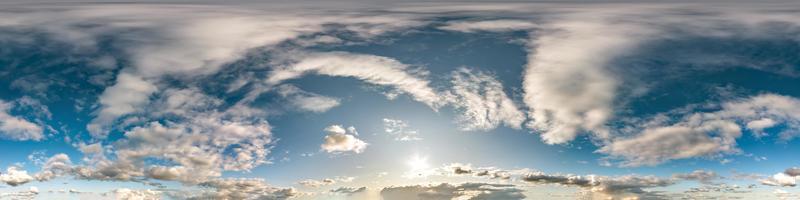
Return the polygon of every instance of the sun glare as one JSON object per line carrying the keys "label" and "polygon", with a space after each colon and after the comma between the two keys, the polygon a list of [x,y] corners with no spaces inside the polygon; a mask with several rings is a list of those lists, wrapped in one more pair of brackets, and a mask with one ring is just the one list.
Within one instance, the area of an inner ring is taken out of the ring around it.
{"label": "sun glare", "polygon": [[429,165],[427,161],[429,159],[425,156],[422,156],[418,154],[414,154],[407,162],[407,164],[411,169],[411,171],[418,171],[423,170],[429,168]]}

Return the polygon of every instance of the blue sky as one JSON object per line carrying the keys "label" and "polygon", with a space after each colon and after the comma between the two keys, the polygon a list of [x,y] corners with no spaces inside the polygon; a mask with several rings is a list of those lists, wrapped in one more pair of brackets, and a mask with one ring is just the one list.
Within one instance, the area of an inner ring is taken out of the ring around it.
{"label": "blue sky", "polygon": [[10,9],[0,10],[0,167],[0,199],[558,199],[799,198],[795,185],[800,173],[796,156],[800,123],[800,82],[796,14],[789,9],[797,4],[691,3],[469,3],[319,4],[266,3],[190,4],[185,2],[168,4],[126,3],[5,3]]}

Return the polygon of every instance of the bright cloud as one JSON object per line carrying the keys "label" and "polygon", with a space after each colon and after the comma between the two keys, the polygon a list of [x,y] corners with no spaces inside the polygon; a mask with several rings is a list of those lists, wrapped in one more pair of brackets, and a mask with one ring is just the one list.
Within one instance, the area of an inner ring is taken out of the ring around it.
{"label": "bright cloud", "polygon": [[369,144],[357,138],[356,139],[357,133],[354,128],[351,127],[346,130],[340,125],[331,125],[323,130],[328,133],[324,138],[324,142],[320,146],[320,148],[328,153],[335,153],[352,152],[357,154],[363,152]]}
{"label": "bright cloud", "polygon": [[37,141],[45,138],[45,136],[43,132],[43,128],[35,123],[19,117],[11,115],[7,112],[11,109],[12,104],[4,101],[0,100],[0,137],[7,139],[18,140],[22,141],[25,140],[33,140]]}
{"label": "bright cloud", "polygon": [[275,69],[265,81],[269,84],[274,85],[290,79],[298,78],[307,73],[312,73],[330,76],[350,77],[365,81],[366,82],[372,84],[392,87],[399,92],[411,95],[413,99],[424,103],[434,108],[438,108],[442,103],[436,91],[429,86],[429,81],[422,77],[424,72],[413,69],[409,66],[398,61],[390,58],[378,56],[357,54],[342,52],[329,52],[325,53],[304,53],[292,59],[296,60],[292,64]]}
{"label": "bright cloud", "polygon": [[519,110],[514,102],[507,96],[501,83],[490,75],[480,72],[474,72],[466,68],[462,68],[453,73],[453,80],[450,82],[453,84],[452,97],[453,106],[461,113],[457,118],[462,130],[472,131],[477,130],[487,131],[495,128],[501,124],[514,128],[519,129],[526,118],[523,112]]}
{"label": "bright cloud", "polygon": [[788,128],[778,134],[778,138],[789,139],[795,137],[794,129],[800,128],[800,115],[796,115],[800,107],[800,100],[786,96],[771,94],[764,94],[722,103],[718,111],[714,112],[701,112],[688,114],[677,122],[672,124],[666,124],[655,121],[646,125],[641,133],[629,138],[620,138],[599,149],[598,152],[606,153],[613,157],[626,159],[622,164],[626,166],[655,165],[671,160],[701,157],[711,157],[742,152],[737,146],[737,141],[741,136],[743,130],[750,130],[759,135],[764,126],[753,126],[753,124],[763,123],[765,119],[771,119],[771,123],[784,125]]}

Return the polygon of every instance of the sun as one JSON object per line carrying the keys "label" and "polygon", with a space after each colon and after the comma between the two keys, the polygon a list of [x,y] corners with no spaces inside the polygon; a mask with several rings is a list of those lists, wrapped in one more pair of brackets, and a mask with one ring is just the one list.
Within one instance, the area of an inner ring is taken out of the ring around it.
{"label": "sun", "polygon": [[426,156],[422,156],[418,154],[414,154],[416,155],[411,156],[407,162],[407,164],[411,169],[411,171],[418,171],[422,170],[427,169],[430,167],[428,163],[428,159]]}

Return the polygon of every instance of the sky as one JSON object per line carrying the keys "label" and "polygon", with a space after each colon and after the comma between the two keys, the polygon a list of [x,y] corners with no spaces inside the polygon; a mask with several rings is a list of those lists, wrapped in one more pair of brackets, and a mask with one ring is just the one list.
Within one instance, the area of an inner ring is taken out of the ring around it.
{"label": "sky", "polygon": [[430,2],[338,3],[251,1],[216,3],[169,2],[34,2],[2,2],[0,17],[0,199],[514,199],[799,199],[800,162],[795,153],[800,151],[800,25],[796,2],[755,3],[526,2]]}

